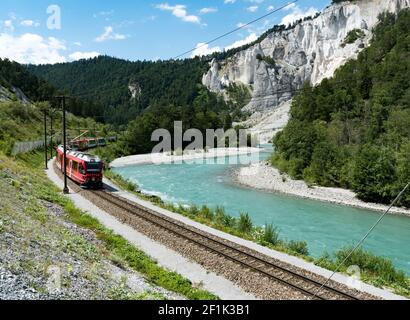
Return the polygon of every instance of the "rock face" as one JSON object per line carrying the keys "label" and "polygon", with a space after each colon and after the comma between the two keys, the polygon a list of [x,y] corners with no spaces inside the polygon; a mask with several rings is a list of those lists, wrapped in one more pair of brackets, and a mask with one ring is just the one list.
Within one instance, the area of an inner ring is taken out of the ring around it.
{"label": "rock face", "polygon": [[[210,64],[210,69],[203,77],[203,84],[214,92],[224,92],[226,87],[233,83],[242,83],[251,87],[253,91],[251,103],[244,107],[244,111],[264,113],[272,111],[291,99],[295,90],[301,88],[306,81],[310,81],[314,85],[320,83],[324,78],[331,77],[337,68],[350,59],[355,58],[361,50],[369,45],[373,28],[377,23],[379,14],[386,11],[397,13],[404,8],[410,7],[410,0],[362,0],[353,2],[346,2],[329,6],[316,18],[299,23],[293,28],[279,32],[273,32],[259,43],[245,50],[241,51],[224,61],[213,60]],[[363,37],[350,44],[345,44],[346,34],[355,29],[361,29],[364,33]]]}
{"label": "rock face", "polygon": [[4,102],[11,101],[13,97],[13,96],[7,89],[0,85],[0,102]]}
{"label": "rock face", "polygon": [[20,88],[12,87],[10,90],[0,85],[0,102],[9,102],[15,100],[17,100],[24,104],[30,104],[30,101]]}
{"label": "rock face", "polygon": [[140,87],[139,83],[135,82],[131,82],[128,86],[129,91],[130,91],[132,101],[140,98],[142,91],[141,87]]}

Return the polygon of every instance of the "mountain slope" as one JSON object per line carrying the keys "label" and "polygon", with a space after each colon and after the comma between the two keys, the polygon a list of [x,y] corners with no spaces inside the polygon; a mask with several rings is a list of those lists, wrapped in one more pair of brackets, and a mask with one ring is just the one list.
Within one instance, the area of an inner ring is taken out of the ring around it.
{"label": "mountain slope", "polygon": [[200,58],[175,61],[138,61],[134,62],[105,56],[101,56],[96,58],[69,63],[50,65],[28,66],[28,70],[36,75],[45,79],[63,91],[99,106],[101,115],[103,115],[106,121],[111,123],[124,124],[132,120],[150,105],[157,103],[164,103],[178,105],[191,105],[198,93],[198,86],[201,82],[201,78],[206,66]]}
{"label": "mountain slope", "polygon": [[[335,77],[324,81],[315,88],[308,86],[295,98],[291,108],[291,118],[284,130],[275,137],[274,142],[277,152],[272,162],[282,170],[297,178],[302,178],[310,182],[326,186],[338,186],[353,189],[362,200],[387,203],[394,198],[410,179],[410,169],[408,162],[410,153],[410,8],[400,12],[398,17],[387,13],[375,30],[371,46],[360,53],[357,60],[350,61],[336,72]],[[410,207],[410,193],[406,194],[401,203]]]}
{"label": "mountain slope", "polygon": [[50,96],[54,95],[56,91],[49,83],[33,75],[18,63],[7,60],[0,59],[0,100],[14,100],[16,99],[26,101],[29,99],[33,101],[41,101],[48,100]]}

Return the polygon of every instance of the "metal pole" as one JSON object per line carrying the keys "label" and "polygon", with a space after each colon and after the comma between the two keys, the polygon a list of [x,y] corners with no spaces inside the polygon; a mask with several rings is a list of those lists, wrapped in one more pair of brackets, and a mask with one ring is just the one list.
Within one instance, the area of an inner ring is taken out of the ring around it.
{"label": "metal pole", "polygon": [[54,135],[53,128],[53,112],[50,112],[50,131],[51,129],[50,142],[51,150],[50,150],[51,155],[51,159],[53,159],[53,133]]}
{"label": "metal pole", "polygon": [[44,143],[45,161],[45,169],[48,170],[48,154],[47,137],[47,115],[46,110],[43,111],[44,115]]}
{"label": "metal pole", "polygon": [[69,190],[67,186],[67,161],[66,157],[67,153],[66,136],[66,113],[65,100],[65,96],[63,96],[61,97],[62,101],[63,119],[63,139],[64,157],[63,161],[64,169],[64,187],[63,192],[64,194],[68,194],[69,192]]}

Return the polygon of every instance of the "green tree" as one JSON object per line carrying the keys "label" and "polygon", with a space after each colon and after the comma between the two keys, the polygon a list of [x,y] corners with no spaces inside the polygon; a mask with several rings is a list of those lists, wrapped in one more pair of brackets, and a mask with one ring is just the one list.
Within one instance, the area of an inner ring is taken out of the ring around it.
{"label": "green tree", "polygon": [[353,174],[353,187],[361,199],[368,201],[387,203],[393,196],[391,186],[396,181],[395,166],[395,161],[394,154],[387,148],[382,148],[371,145],[364,145],[359,152],[356,158]]}

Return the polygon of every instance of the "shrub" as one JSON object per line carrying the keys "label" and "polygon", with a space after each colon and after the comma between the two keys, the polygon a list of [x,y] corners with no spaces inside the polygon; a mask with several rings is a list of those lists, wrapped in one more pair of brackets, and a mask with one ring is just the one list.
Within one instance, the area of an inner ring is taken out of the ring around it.
{"label": "shrub", "polygon": [[[388,259],[381,257],[376,256],[370,252],[360,248],[353,253],[342,265],[347,268],[352,265],[357,265],[362,271],[375,275],[387,283],[397,283],[406,284],[406,275],[401,271],[396,270],[392,262]],[[342,263],[350,253],[353,249],[351,247],[347,247],[342,249],[336,253],[336,260],[337,264]]]}
{"label": "shrub", "polygon": [[348,33],[342,45],[342,46],[346,46],[347,44],[351,44],[355,42],[360,38],[363,38],[365,35],[364,31],[360,29],[355,29],[348,32]]}
{"label": "shrub", "polygon": [[301,255],[303,255],[308,256],[309,254],[308,246],[306,242],[304,241],[290,241],[288,244],[288,248],[292,251]]}
{"label": "shrub", "polygon": [[277,245],[279,242],[279,232],[278,228],[273,226],[273,224],[267,224],[264,229],[262,240],[273,245]]}
{"label": "shrub", "polygon": [[215,211],[214,220],[216,223],[222,226],[226,227],[231,228],[235,227],[236,221],[237,220],[233,217],[227,214],[226,213],[224,208],[218,206]]}
{"label": "shrub", "polygon": [[253,225],[252,221],[248,213],[241,213],[238,222],[238,230],[243,233],[249,233],[252,231]]}
{"label": "shrub", "polygon": [[225,209],[223,207],[217,206],[215,210],[215,222],[219,224],[223,225],[223,222],[226,215]]}
{"label": "shrub", "polygon": [[196,205],[192,205],[189,207],[188,214],[192,216],[197,216],[199,214],[199,210],[197,206]]}
{"label": "shrub", "polygon": [[209,220],[213,220],[214,216],[213,212],[205,205],[203,206],[202,207],[200,211],[200,215],[204,218]]}

